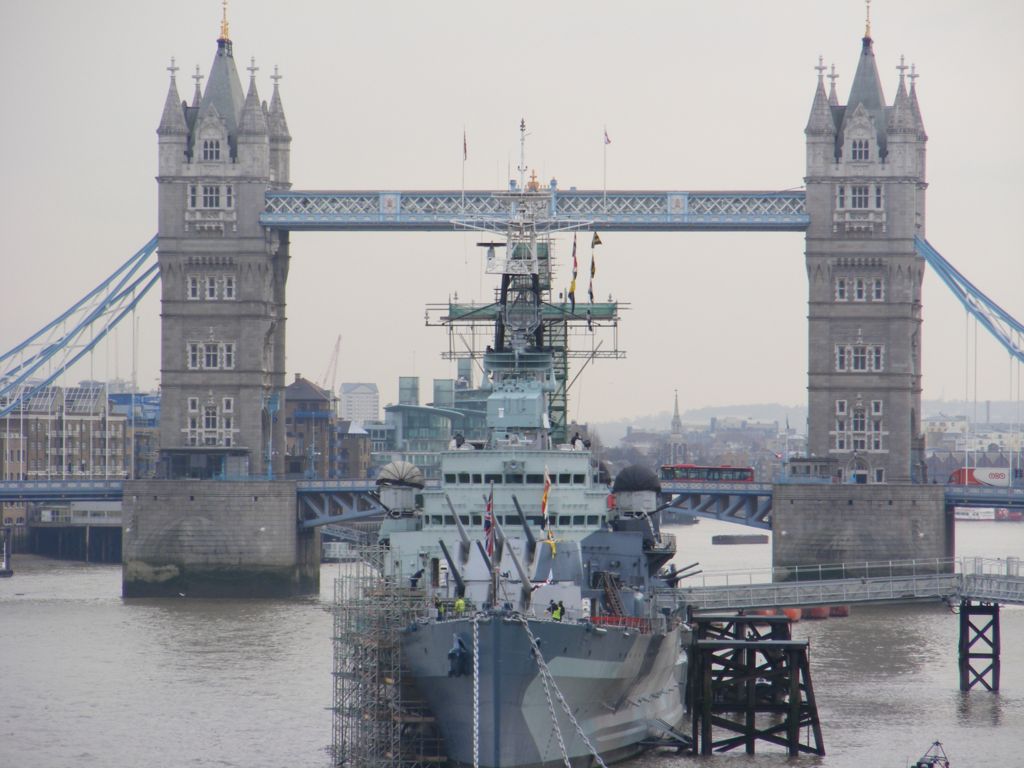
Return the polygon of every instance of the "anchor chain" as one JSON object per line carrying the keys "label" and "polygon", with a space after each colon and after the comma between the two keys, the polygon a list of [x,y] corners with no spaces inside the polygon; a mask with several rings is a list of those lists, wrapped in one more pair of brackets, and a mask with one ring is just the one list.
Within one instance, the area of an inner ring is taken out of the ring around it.
{"label": "anchor chain", "polygon": [[521,614],[516,614],[514,618],[522,624],[533,649],[548,700],[556,733],[566,766],[570,766],[568,756],[552,706],[550,690],[553,690],[565,714],[575,729],[577,734],[593,756],[597,764],[602,768],[608,768],[603,760],[581,727],[557,685],[552,674],[541,653],[538,641],[529,626],[528,620]]}
{"label": "anchor chain", "polygon": [[474,615],[472,619],[473,642],[473,768],[479,768],[479,741],[480,723],[479,682],[480,678],[479,671],[479,615]]}

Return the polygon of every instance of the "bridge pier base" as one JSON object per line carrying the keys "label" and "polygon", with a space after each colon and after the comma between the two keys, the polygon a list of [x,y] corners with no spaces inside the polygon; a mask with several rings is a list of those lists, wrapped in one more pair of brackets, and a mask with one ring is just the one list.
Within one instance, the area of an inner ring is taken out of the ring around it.
{"label": "bridge pier base", "polygon": [[[959,663],[960,691],[968,691],[978,684],[990,691],[998,691],[1000,679],[1000,642],[999,603],[976,602],[965,598],[960,604]],[[987,666],[979,667],[987,661]]]}
{"label": "bridge pier base", "polygon": [[295,482],[265,481],[144,480],[124,483],[124,520],[122,594],[126,597],[240,597],[276,598],[319,593],[320,537],[317,529],[299,529]]}

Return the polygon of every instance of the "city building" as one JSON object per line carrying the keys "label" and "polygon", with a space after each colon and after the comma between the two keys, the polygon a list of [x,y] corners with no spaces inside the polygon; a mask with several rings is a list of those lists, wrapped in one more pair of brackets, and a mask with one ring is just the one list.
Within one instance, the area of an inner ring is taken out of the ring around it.
{"label": "city building", "polygon": [[375,383],[357,383],[342,383],[340,390],[340,417],[343,419],[362,423],[380,420],[380,399],[378,387]]}
{"label": "city building", "polygon": [[356,421],[343,420],[338,422],[336,429],[336,443],[332,477],[343,479],[363,479],[370,477],[371,457],[371,436],[361,423]]}
{"label": "city building", "polygon": [[322,479],[333,477],[336,461],[337,423],[335,403],[331,392],[305,379],[299,374],[295,374],[295,380],[285,388],[285,403],[284,416],[286,435],[286,455],[285,470],[288,476]]}

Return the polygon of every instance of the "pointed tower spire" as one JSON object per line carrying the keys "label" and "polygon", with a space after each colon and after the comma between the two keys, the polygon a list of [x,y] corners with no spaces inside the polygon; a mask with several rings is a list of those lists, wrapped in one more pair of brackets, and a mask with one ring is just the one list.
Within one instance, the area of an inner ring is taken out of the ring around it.
{"label": "pointed tower spire", "polygon": [[279,75],[277,64],[274,68],[274,74],[270,77],[274,83],[273,92],[268,115],[270,134],[272,138],[279,139],[290,139],[291,138],[284,112],[279,89],[279,82],[283,77]]}
{"label": "pointed tower spire", "polygon": [[682,434],[682,424],[679,410],[678,397],[678,392],[677,388],[674,392],[674,412],[671,424],[671,430],[673,434]]}
{"label": "pointed tower spire", "polygon": [[888,128],[890,133],[917,133],[916,119],[913,113],[913,107],[907,92],[905,82],[905,71],[907,67],[904,63],[904,58],[901,54],[900,63],[897,67],[900,73],[898,89],[890,115]]}
{"label": "pointed tower spire", "polygon": [[830,89],[828,99],[830,106],[839,106],[839,104],[836,87],[836,80],[840,77],[836,71],[835,64],[832,62],[828,77],[830,81]]}
{"label": "pointed tower spire", "polygon": [[198,109],[202,99],[201,82],[204,77],[200,72],[199,64],[196,64],[195,73],[191,76],[195,83],[195,87],[193,97],[192,107]]}
{"label": "pointed tower spire", "polygon": [[188,131],[180,98],[177,90],[175,73],[179,70],[175,63],[175,59],[172,57],[170,66],[166,69],[171,73],[169,87],[157,133],[162,136],[181,135],[187,135]]}
{"label": "pointed tower spire", "polygon": [[250,65],[247,69],[250,73],[250,80],[247,94],[240,118],[238,135],[268,135],[267,121],[260,102],[255,81],[255,74],[258,70],[253,57]]}
{"label": "pointed tower spire", "polygon": [[919,76],[916,72],[916,66],[912,63],[910,67],[910,71],[909,78],[911,82],[909,94],[909,98],[911,106],[915,119],[917,128],[920,138],[927,139],[927,135],[925,131],[918,101],[916,90],[916,80]]}
{"label": "pointed tower spire", "polygon": [[853,80],[850,93],[845,110],[844,122],[842,127],[844,134],[847,125],[858,113],[861,108],[871,119],[876,130],[879,158],[884,160],[887,154],[886,121],[886,104],[873,49],[873,41],[870,35],[870,0],[868,0],[868,14],[860,59]]}
{"label": "pointed tower spire", "polygon": [[818,73],[818,81],[810,115],[805,130],[805,135],[823,135],[834,136],[836,131],[831,108],[824,86],[824,73],[826,68],[823,63],[823,57],[819,56],[818,64],[815,68]]}

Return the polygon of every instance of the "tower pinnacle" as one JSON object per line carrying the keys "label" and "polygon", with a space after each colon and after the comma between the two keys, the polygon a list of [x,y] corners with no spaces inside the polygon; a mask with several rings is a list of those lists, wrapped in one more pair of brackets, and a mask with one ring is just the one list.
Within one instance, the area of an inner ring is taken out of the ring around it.
{"label": "tower pinnacle", "polygon": [[229,24],[227,14],[227,10],[228,0],[222,0],[223,12],[220,27],[220,34],[218,41],[230,42],[229,29]]}
{"label": "tower pinnacle", "polygon": [[[866,6],[866,13],[865,32],[864,36],[867,40],[871,38],[871,27],[870,8],[871,0],[865,0]],[[226,6],[226,0],[224,0],[225,4]]]}

